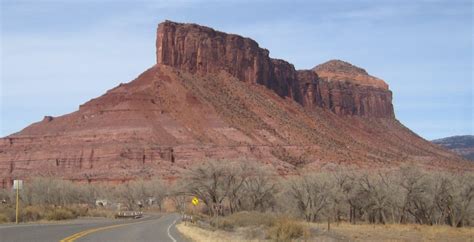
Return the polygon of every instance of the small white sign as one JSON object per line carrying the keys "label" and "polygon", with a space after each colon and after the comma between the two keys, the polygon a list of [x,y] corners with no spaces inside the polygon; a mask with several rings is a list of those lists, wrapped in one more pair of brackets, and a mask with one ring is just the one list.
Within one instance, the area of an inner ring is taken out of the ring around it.
{"label": "small white sign", "polygon": [[22,190],[23,188],[23,180],[14,180],[13,187],[13,189],[17,190],[16,189]]}

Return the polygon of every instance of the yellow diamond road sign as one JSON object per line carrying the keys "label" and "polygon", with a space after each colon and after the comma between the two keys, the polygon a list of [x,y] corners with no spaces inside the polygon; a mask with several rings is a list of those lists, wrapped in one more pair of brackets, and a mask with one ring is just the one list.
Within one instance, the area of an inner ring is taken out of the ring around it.
{"label": "yellow diamond road sign", "polygon": [[196,206],[199,204],[199,199],[197,197],[193,197],[192,202],[193,205]]}

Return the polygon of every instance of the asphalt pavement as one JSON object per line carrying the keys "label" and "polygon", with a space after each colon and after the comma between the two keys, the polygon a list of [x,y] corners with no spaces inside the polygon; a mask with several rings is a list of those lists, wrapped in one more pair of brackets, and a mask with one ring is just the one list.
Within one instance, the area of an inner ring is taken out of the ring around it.
{"label": "asphalt pavement", "polygon": [[56,241],[68,242],[97,241],[105,242],[110,241],[116,242],[123,241],[154,241],[173,242],[186,241],[184,237],[176,230],[175,224],[179,222],[180,216],[177,214],[166,214],[162,215],[146,215],[140,219],[117,219],[87,218],[79,219],[57,223],[39,224],[22,224],[16,225],[12,224],[0,225],[0,241],[10,242],[19,241],[31,242]]}

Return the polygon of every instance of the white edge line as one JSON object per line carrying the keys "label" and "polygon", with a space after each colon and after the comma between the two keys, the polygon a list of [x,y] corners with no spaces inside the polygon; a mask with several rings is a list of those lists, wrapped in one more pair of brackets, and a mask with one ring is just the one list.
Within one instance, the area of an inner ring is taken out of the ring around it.
{"label": "white edge line", "polygon": [[176,239],[170,234],[170,230],[172,226],[176,223],[179,218],[179,217],[175,219],[173,223],[168,226],[167,231],[168,236],[172,239],[173,242],[176,242]]}

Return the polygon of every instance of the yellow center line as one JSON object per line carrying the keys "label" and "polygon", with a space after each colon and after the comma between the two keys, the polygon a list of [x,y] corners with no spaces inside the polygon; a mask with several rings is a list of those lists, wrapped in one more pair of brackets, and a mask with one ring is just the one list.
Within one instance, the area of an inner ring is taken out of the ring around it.
{"label": "yellow center line", "polygon": [[148,221],[150,220],[144,220],[146,221],[135,222],[131,223],[119,224],[102,227],[89,229],[87,230],[82,231],[67,237],[59,241],[62,242],[72,242],[76,240],[77,239],[92,233],[104,230],[115,228],[127,225],[138,224],[143,223]]}

